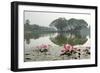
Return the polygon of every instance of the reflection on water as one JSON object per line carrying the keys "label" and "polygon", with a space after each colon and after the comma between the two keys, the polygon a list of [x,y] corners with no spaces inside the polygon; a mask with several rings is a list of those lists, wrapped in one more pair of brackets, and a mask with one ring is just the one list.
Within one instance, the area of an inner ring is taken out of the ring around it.
{"label": "reflection on water", "polygon": [[[46,33],[36,33],[32,32],[30,33],[26,33],[24,34],[25,48],[25,60],[24,60],[25,62],[30,61],[45,61],[49,60],[47,61],[52,60],[62,60],[77,59],[86,59],[90,58],[90,44],[83,46],[82,45],[86,44],[90,39],[89,32],[86,30],[82,31],[84,30],[80,31],[76,31],[62,32],[56,32],[50,33],[52,32]],[[76,50],[75,53],[71,52],[70,55],[71,53],[70,57],[67,53],[67,55],[60,56],[61,50],[64,46],[66,44],[71,44],[69,45],[74,46],[81,45],[81,47],[79,46],[74,48],[80,49],[80,51]]]}
{"label": "reflection on water", "polygon": [[[88,36],[90,35],[85,33],[87,32],[84,33],[83,31],[83,33],[79,32],[57,32],[59,33],[56,32],[54,33],[41,33],[43,34],[39,33],[36,34],[32,33],[27,33],[23,36],[25,36],[26,44],[29,44],[33,42],[29,42],[33,39],[35,40],[39,40],[37,39],[44,37],[42,38],[50,36],[49,37],[51,38],[48,38],[49,40],[50,41],[57,45],[63,46],[62,45],[67,43],[73,45],[81,45],[85,43],[88,39],[87,40],[87,36]],[[47,42],[48,44],[48,41]]]}
{"label": "reflection on water", "polygon": [[50,40],[54,43],[61,46],[65,44],[77,45],[81,45],[85,43],[88,39],[87,38],[82,36],[83,35],[71,33],[58,33],[56,37],[51,37]]}

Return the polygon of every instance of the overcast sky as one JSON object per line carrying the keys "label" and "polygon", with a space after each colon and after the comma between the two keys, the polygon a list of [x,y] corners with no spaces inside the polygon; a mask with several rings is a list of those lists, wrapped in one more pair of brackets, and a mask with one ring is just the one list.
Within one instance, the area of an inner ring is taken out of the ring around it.
{"label": "overcast sky", "polygon": [[62,13],[57,13],[43,12],[38,12],[30,11],[32,12],[28,11],[25,11],[24,14],[25,19],[24,17],[25,20],[24,21],[28,19],[30,20],[30,24],[37,24],[41,26],[49,26],[50,23],[54,20],[59,18],[60,17],[65,17],[67,20],[71,18],[82,19],[84,19],[90,26],[90,16],[92,15],[84,14],[78,14],[74,13],[76,14]]}

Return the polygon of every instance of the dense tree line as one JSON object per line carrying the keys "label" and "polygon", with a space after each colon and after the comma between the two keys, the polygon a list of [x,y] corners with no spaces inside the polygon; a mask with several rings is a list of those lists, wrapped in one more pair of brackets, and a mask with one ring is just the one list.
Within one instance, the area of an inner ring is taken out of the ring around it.
{"label": "dense tree line", "polygon": [[56,27],[58,31],[64,31],[75,30],[79,30],[85,27],[86,29],[88,25],[86,21],[81,19],[80,20],[73,18],[72,18],[68,20],[64,18],[59,18],[57,19],[56,19],[53,21],[52,22],[50,25],[51,26]]}
{"label": "dense tree line", "polygon": [[[84,28],[88,28],[88,25],[86,21],[82,19],[78,19],[72,18],[68,20],[65,18],[61,18],[61,17],[57,19],[55,19],[54,22],[53,20],[51,24],[50,22],[50,27],[39,26],[38,24],[30,24],[30,21],[28,20],[27,19],[24,26],[24,30],[27,31],[32,31],[41,32],[46,31],[44,32],[48,31],[47,32],[53,31],[51,32],[55,31],[56,32],[63,31],[67,32],[65,31],[73,31],[77,30],[75,31],[79,30],[78,31]],[[56,29],[55,30],[55,28],[56,28]]]}
{"label": "dense tree line", "polygon": [[46,32],[55,31],[55,29],[51,27],[48,27],[40,26],[37,24],[30,24],[30,21],[28,20],[26,20],[26,23],[24,25],[24,31],[27,32]]}

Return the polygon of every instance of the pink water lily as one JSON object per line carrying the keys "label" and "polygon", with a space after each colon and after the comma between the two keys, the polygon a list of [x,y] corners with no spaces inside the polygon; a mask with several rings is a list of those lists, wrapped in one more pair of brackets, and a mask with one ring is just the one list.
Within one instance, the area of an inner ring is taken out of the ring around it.
{"label": "pink water lily", "polygon": [[48,49],[50,47],[48,45],[42,44],[40,47],[43,49]]}
{"label": "pink water lily", "polygon": [[64,44],[64,47],[65,51],[72,51],[73,50],[73,46],[69,44]]}
{"label": "pink water lily", "polygon": [[41,52],[47,52],[51,46],[50,44],[43,44],[35,47]]}
{"label": "pink water lily", "polygon": [[74,48],[72,45],[68,44],[64,44],[64,48],[61,50],[61,54],[59,55],[66,55],[70,54],[71,56],[72,53],[77,51],[77,48]]}

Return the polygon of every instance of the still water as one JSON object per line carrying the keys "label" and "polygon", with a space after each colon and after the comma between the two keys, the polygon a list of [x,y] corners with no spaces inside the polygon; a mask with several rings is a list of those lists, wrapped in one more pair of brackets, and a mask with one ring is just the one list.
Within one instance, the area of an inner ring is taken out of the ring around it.
{"label": "still water", "polygon": [[[24,38],[24,60],[25,62],[36,61],[46,61],[61,60],[65,60],[80,59],[78,60],[85,59],[89,59],[90,57],[90,38],[89,34],[82,32],[84,33],[80,32],[79,33],[77,32],[78,33],[74,32],[59,32],[54,33],[36,33],[38,34],[30,33],[25,33]],[[67,48],[63,46],[65,45],[69,45],[77,49],[78,50],[76,50],[73,52],[67,52],[67,54],[65,54],[63,53],[62,55],[62,50],[65,48]]]}

